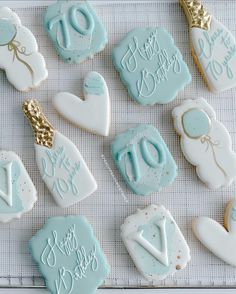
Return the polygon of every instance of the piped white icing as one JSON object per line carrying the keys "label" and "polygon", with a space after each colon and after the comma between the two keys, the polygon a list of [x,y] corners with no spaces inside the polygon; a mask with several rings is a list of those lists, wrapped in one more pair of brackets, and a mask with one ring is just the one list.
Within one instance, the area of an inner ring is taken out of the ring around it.
{"label": "piped white icing", "polygon": [[236,200],[234,199],[229,202],[229,203],[226,209],[225,216],[225,227],[224,227],[213,219],[206,217],[199,217],[193,220],[193,230],[196,236],[204,246],[214,253],[218,257],[227,263],[233,266],[236,266],[236,220],[235,216],[236,208]]}
{"label": "piped white icing", "polygon": [[[205,99],[201,98],[194,100],[187,100],[173,110],[174,125],[177,132],[181,137],[181,148],[185,157],[192,165],[196,166],[196,172],[199,177],[209,188],[214,189],[231,185],[236,178],[236,155],[232,150],[232,141],[228,131],[221,122],[217,121],[214,109],[207,103]],[[191,116],[187,118],[186,114],[193,110],[199,113],[199,118],[191,120]],[[206,125],[203,125],[203,118],[205,118],[204,123]],[[193,132],[193,137],[189,132]]]}
{"label": "piped white icing", "polygon": [[76,96],[70,93],[66,92],[61,92],[56,95],[53,100],[54,106],[58,112],[68,120],[76,125],[93,133],[105,136],[108,136],[109,132],[110,122],[110,101],[108,89],[106,83],[104,79],[99,73],[95,72],[91,72],[85,77],[84,86],[84,95],[85,101]]}
{"label": "piped white icing", "polygon": [[[11,84],[13,84],[16,89],[20,91],[28,91],[33,88],[37,87],[48,77],[48,72],[46,68],[46,64],[44,58],[41,53],[38,52],[38,47],[37,42],[34,36],[31,31],[22,25],[20,20],[16,13],[15,13],[10,9],[6,7],[0,7],[0,21],[4,23],[5,21],[5,25],[4,27],[0,25],[0,32],[2,28],[2,32],[3,36],[8,31],[9,39],[7,35],[3,40],[7,40],[7,44],[1,43],[0,50],[0,66],[6,73],[8,79]],[[13,38],[11,38],[8,28],[9,29],[15,30],[15,34]],[[1,36],[0,39],[1,42]]]}

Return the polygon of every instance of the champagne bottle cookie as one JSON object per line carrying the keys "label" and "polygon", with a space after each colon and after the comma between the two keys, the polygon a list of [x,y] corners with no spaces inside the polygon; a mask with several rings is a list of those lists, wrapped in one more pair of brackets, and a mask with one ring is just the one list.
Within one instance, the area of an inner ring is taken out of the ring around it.
{"label": "champagne bottle cookie", "polygon": [[28,91],[40,85],[47,78],[48,74],[44,58],[41,53],[38,52],[38,45],[34,36],[30,30],[22,25],[19,16],[10,9],[6,7],[0,7],[0,67],[4,70],[9,81],[18,91]]}
{"label": "champagne bottle cookie", "polygon": [[33,183],[26,169],[18,155],[13,152],[5,151],[0,151],[0,222],[6,222],[10,221],[14,218],[20,218],[23,213],[30,211],[37,200],[37,192]]}
{"label": "champagne bottle cookie", "polygon": [[191,49],[194,60],[210,90],[213,92],[220,92],[232,88],[236,86],[236,40],[230,31],[213,16],[208,13],[199,0],[179,0],[183,8],[188,20],[190,28]]}
{"label": "champagne bottle cookie", "polygon": [[95,192],[97,188],[96,182],[79,151],[75,145],[67,138],[53,128],[42,112],[42,110],[37,100],[26,100],[23,105],[23,112],[30,123],[34,132],[35,138],[35,143],[36,161],[43,180],[53,196],[56,203],[62,207],[67,207],[80,201]]}

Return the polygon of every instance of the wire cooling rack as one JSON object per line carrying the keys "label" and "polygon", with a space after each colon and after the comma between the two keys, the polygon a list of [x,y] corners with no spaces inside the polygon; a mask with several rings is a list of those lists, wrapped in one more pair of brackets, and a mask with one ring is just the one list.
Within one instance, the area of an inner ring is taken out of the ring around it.
{"label": "wire cooling rack", "polygon": [[[48,217],[61,215],[78,214],[86,216],[92,225],[111,265],[111,273],[103,285],[109,287],[132,287],[153,286],[139,275],[126,251],[120,237],[120,226],[128,215],[133,214],[137,208],[142,208],[151,203],[161,203],[171,211],[187,240],[191,249],[192,260],[186,269],[160,283],[159,286],[200,286],[236,285],[236,269],[227,265],[204,248],[193,235],[191,228],[191,221],[194,216],[205,215],[213,218],[220,222],[223,222],[223,212],[226,202],[235,195],[235,185],[223,190],[210,191],[198,180],[194,168],[185,161],[180,149],[178,136],[174,132],[171,114],[171,109],[186,98],[205,97],[215,109],[218,119],[222,121],[231,133],[234,149],[236,149],[236,90],[231,90],[219,95],[212,95],[206,88],[191,58],[189,47],[188,27],[183,13],[177,1],[167,0],[157,1],[92,1],[97,11],[108,30],[109,43],[103,52],[95,56],[95,58],[79,65],[69,65],[59,60],[42,26],[42,17],[47,5],[53,1],[1,1],[0,4],[8,4],[18,13],[24,24],[32,30],[38,40],[40,51],[44,54],[49,72],[49,79],[37,89],[27,94],[17,92],[7,81],[4,73],[0,71],[0,97],[1,101],[0,112],[0,148],[7,150],[13,150],[21,156],[38,190],[38,201],[33,210],[20,219],[7,224],[0,224],[0,285],[42,286],[43,282],[38,271],[29,254],[28,241],[42,226]],[[133,102],[129,96],[111,62],[111,50],[129,30],[135,27],[162,26],[171,32],[187,63],[192,74],[193,82],[170,104],[143,107]],[[98,191],[84,201],[67,209],[61,209],[55,205],[36,168],[32,132],[21,111],[21,103],[28,97],[37,98],[41,102],[47,116],[56,128],[71,139],[77,145],[93,173],[98,183]],[[138,123],[150,123],[157,127],[164,138],[178,165],[179,171],[178,177],[172,186],[164,189],[161,193],[155,193],[148,197],[139,197],[132,194],[127,188],[115,168],[111,158],[110,144],[115,135]],[[105,138],[90,134],[75,127],[60,117],[52,107],[51,98],[59,91],[69,91],[81,96],[83,79],[90,70],[100,71],[108,83],[112,104],[112,120],[110,136]],[[212,13],[236,34],[236,21],[235,16],[236,0],[218,1],[205,1]]]}

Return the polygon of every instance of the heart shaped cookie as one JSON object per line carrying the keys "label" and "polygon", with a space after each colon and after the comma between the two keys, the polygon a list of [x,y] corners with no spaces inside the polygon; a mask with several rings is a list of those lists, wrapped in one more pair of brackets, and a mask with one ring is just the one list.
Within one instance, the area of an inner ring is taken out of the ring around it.
{"label": "heart shaped cookie", "polygon": [[78,126],[86,130],[96,134],[104,136],[108,136],[109,132],[110,120],[110,100],[107,85],[103,77],[99,73],[95,72],[91,72],[85,77],[83,89],[85,101],[81,99],[75,95],[68,92],[61,92],[56,95],[53,100],[54,106],[59,113],[68,120]]}
{"label": "heart shaped cookie", "polygon": [[235,252],[236,244],[236,199],[232,199],[227,205],[225,213],[224,226],[220,225],[219,223],[212,219],[207,217],[199,217],[193,220],[193,230],[196,236],[204,246],[208,248],[211,251],[218,257],[227,263],[233,266],[236,266],[236,250]]}

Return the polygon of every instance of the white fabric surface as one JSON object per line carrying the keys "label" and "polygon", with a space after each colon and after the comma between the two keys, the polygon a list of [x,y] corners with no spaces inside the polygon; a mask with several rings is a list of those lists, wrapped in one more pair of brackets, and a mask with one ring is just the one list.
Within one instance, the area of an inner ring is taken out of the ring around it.
{"label": "white fabric surface", "polygon": [[[1,255],[0,268],[0,285],[42,285],[40,275],[29,254],[28,241],[50,216],[73,214],[85,215],[91,223],[111,265],[111,273],[105,282],[105,286],[153,286],[139,275],[120,238],[120,227],[125,217],[151,203],[160,203],[166,206],[172,213],[183,232],[191,249],[192,261],[186,269],[160,283],[161,286],[236,285],[236,269],[225,264],[203,247],[194,236],[191,229],[191,221],[194,216],[205,215],[222,222],[225,203],[235,195],[235,184],[225,190],[209,191],[198,179],[194,169],[184,158],[181,152],[178,137],[174,132],[170,110],[184,99],[202,96],[215,108],[218,119],[224,123],[232,137],[234,150],[236,150],[236,89],[228,91],[220,95],[211,94],[204,84],[191,57],[189,47],[188,26],[184,15],[177,1],[163,0],[161,1],[112,1],[93,1],[97,11],[107,28],[109,36],[109,43],[104,51],[93,59],[79,65],[69,65],[58,59],[55,51],[42,26],[42,17],[45,7],[32,7],[24,1],[24,8],[19,7],[19,1],[2,1],[0,3],[7,2],[13,7],[22,19],[23,24],[29,27],[37,37],[40,48],[45,57],[49,72],[49,79],[37,89],[27,94],[17,92],[7,81],[4,73],[0,71],[0,97],[1,101],[0,112],[0,148],[17,152],[23,160],[37,188],[39,199],[34,209],[19,220],[14,221],[9,224],[0,224],[0,251]],[[171,32],[187,63],[192,74],[193,81],[172,103],[162,106],[143,107],[133,102],[127,95],[127,91],[121,83],[118,74],[111,63],[111,50],[130,29],[146,26],[162,26]],[[37,98],[41,102],[47,116],[56,128],[76,143],[98,182],[98,191],[90,197],[78,204],[64,210],[57,207],[41,179],[35,163],[33,134],[21,111],[21,105],[25,98]],[[179,174],[173,185],[149,197],[137,197],[128,190],[113,164],[110,152],[110,144],[115,135],[138,123],[150,123],[157,126],[169,147],[179,167]],[[58,115],[52,106],[51,99],[59,91],[68,91],[81,96],[83,79],[90,70],[96,70],[103,75],[109,87],[112,104],[112,120],[110,136],[105,138],[90,134],[75,127]],[[230,28],[234,35],[236,34],[236,0],[203,1],[221,22]],[[103,160],[103,154],[115,175],[125,195],[119,191]],[[127,196],[128,202],[124,201]]]}

